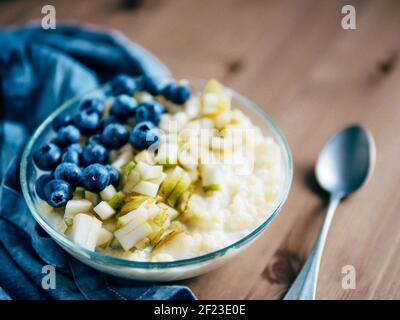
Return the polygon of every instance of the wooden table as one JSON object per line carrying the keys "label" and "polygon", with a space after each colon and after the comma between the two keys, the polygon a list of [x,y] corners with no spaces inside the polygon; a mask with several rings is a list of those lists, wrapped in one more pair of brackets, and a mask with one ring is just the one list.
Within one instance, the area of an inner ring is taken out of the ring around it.
{"label": "wooden table", "polygon": [[[293,1],[235,0],[125,1],[125,7],[118,1],[52,1],[57,11],[57,22],[72,20],[120,30],[158,56],[178,75],[195,75],[202,78],[215,77],[252,99],[275,119],[288,139],[295,160],[295,174],[290,196],[280,215],[254,245],[222,269],[186,282],[200,299],[280,299],[309,252],[326,210],[326,202],[316,191],[312,170],[319,151],[331,135],[348,124],[359,123],[370,129],[377,144],[377,161],[375,171],[370,181],[363,189],[340,205],[329,234],[320,271],[317,297],[322,299],[400,299],[400,71],[400,1],[350,1],[355,6],[357,15],[357,30],[345,30],[341,28],[341,7],[349,1]],[[18,25],[41,17],[41,7],[48,1],[0,1],[0,26]],[[342,267],[346,265],[353,265],[356,270],[356,290],[342,290]]]}

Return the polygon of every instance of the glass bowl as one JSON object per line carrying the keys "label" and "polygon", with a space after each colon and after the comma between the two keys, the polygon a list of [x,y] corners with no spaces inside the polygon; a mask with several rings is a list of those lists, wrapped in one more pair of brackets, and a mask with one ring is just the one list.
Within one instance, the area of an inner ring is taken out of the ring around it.
{"label": "glass bowl", "polygon": [[[54,134],[52,130],[52,121],[60,113],[67,110],[73,113],[77,111],[80,101],[84,98],[110,95],[110,85],[106,84],[85,94],[71,99],[55,110],[37,129],[26,146],[22,157],[20,171],[20,179],[24,197],[33,216],[43,229],[63,248],[78,260],[96,269],[109,274],[121,277],[143,281],[170,281],[186,279],[208,272],[222,265],[250,245],[270,224],[278,214],[286,200],[290,188],[293,173],[292,156],[285,138],[271,118],[257,106],[246,98],[232,90],[232,103],[234,107],[240,109],[252,120],[254,124],[260,127],[264,134],[272,137],[280,145],[285,176],[281,195],[275,207],[261,224],[246,236],[228,246],[213,252],[192,258],[167,262],[146,262],[132,261],[105,255],[90,251],[73,242],[50,225],[46,220],[39,204],[42,200],[37,196],[34,186],[36,178],[42,173],[34,166],[32,159],[32,152],[51,139]],[[205,86],[206,80],[189,79],[193,92],[198,92]]]}

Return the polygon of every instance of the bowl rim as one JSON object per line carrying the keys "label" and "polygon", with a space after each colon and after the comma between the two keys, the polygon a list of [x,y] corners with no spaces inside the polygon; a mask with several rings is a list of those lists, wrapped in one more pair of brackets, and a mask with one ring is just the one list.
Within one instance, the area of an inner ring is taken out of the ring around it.
{"label": "bowl rim", "polygon": [[[245,108],[249,108],[257,114],[261,119],[273,132],[276,136],[286,159],[286,176],[279,201],[268,217],[247,235],[229,245],[215,251],[198,256],[186,259],[175,260],[166,262],[155,262],[133,261],[103,254],[99,252],[89,250],[72,241],[49,225],[44,219],[38,211],[29,192],[27,177],[27,172],[28,160],[31,154],[33,146],[40,135],[51,123],[56,116],[65,110],[75,102],[90,94],[100,90],[108,91],[110,88],[110,83],[106,83],[77,96],[67,100],[59,107],[54,110],[37,128],[29,140],[22,155],[20,166],[20,179],[23,195],[30,211],[34,218],[45,231],[61,246],[89,259],[107,265],[116,265],[124,267],[142,269],[164,269],[192,265],[207,261],[224,255],[230,251],[240,248],[249,242],[266,229],[279,213],[287,199],[293,177],[293,158],[288,144],[286,139],[279,128],[268,114],[254,103],[234,90],[226,86],[232,93],[233,97],[241,102]],[[184,79],[206,83],[207,80],[190,77],[185,77]]]}

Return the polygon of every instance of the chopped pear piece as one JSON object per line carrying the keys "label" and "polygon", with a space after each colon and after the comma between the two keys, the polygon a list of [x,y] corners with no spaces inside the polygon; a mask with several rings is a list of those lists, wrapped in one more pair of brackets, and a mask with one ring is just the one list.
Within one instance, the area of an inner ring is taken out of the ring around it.
{"label": "chopped pear piece", "polygon": [[167,176],[167,174],[162,172],[161,176],[155,179],[153,179],[147,180],[150,182],[157,185],[158,186],[160,186],[163,181],[164,181]]}
{"label": "chopped pear piece", "polygon": [[205,164],[201,166],[201,171],[202,185],[205,191],[213,191],[220,190],[223,182],[223,178],[220,166],[218,165],[209,165]]}
{"label": "chopped pear piece", "polygon": [[123,151],[121,149],[121,154],[119,155],[115,161],[113,161],[111,165],[119,171],[121,171],[123,166],[130,162],[132,158],[132,152],[131,150],[127,150]]}
{"label": "chopped pear piece", "polygon": [[117,221],[118,221],[118,225],[123,226],[134,221],[137,225],[146,221],[148,217],[148,213],[146,209],[142,206],[132,211],[131,211],[124,215],[119,217]]}
{"label": "chopped pear piece", "polygon": [[165,166],[169,166],[176,165],[178,161],[179,148],[177,143],[164,142],[166,143],[161,143],[157,150],[157,154],[155,157],[155,162],[158,164]]}
{"label": "chopped pear piece", "polygon": [[99,220],[91,216],[86,214],[81,213],[74,216],[73,223],[71,233],[71,240],[89,250],[94,251],[100,233],[102,222]]}
{"label": "chopped pear piece", "polygon": [[90,201],[93,205],[96,205],[98,202],[98,194],[91,192],[87,190],[85,190],[85,198]]}
{"label": "chopped pear piece", "polygon": [[118,230],[114,233],[115,236],[118,240],[125,251],[127,251],[137,244],[140,241],[149,235],[152,231],[151,227],[148,223],[144,223],[138,226],[135,226],[135,228],[131,228],[130,224]]}
{"label": "chopped pear piece", "polygon": [[181,179],[184,173],[185,173],[184,170],[179,167],[175,167],[173,171],[169,173],[167,177],[165,179],[160,188],[160,193],[163,197],[168,198],[168,197]]}
{"label": "chopped pear piece", "polygon": [[174,220],[175,219],[179,216],[179,212],[175,209],[171,207],[166,204],[162,203],[158,203],[160,204],[157,204],[161,210],[165,211],[168,215],[170,220]]}
{"label": "chopped pear piece", "polygon": [[157,253],[169,254],[176,259],[181,259],[187,257],[191,255],[191,251],[193,247],[193,239],[188,235],[184,232],[178,231],[171,231],[168,235],[161,239],[157,245],[153,248],[152,252]]}
{"label": "chopped pear piece", "polygon": [[68,227],[67,223],[66,222],[63,218],[61,214],[57,212],[51,211],[47,213],[45,217],[46,222],[53,228],[59,232],[63,234],[65,233]]}
{"label": "chopped pear piece", "polygon": [[138,182],[139,184],[140,178],[140,174],[138,171],[134,170],[132,171],[131,171],[128,177],[124,179],[123,180],[123,192],[127,193],[131,193],[133,188],[135,187]]}
{"label": "chopped pear piece", "polygon": [[136,166],[136,165],[135,161],[129,161],[131,162],[127,163],[121,167],[121,173],[123,182],[128,177],[131,172]]}
{"label": "chopped pear piece", "polygon": [[220,82],[215,79],[210,79],[207,83],[204,89],[204,93],[213,93],[220,94],[224,92],[224,87]]}
{"label": "chopped pear piece", "polygon": [[101,228],[99,234],[97,241],[96,246],[103,248],[106,248],[111,242],[113,238],[113,233],[104,228]]}
{"label": "chopped pear piece", "polygon": [[102,220],[105,220],[109,218],[115,214],[116,212],[110,205],[109,203],[105,201],[101,201],[95,208],[94,206],[94,210]]}
{"label": "chopped pear piece", "polygon": [[135,185],[135,186],[132,191],[138,193],[152,197],[155,197],[159,188],[159,186],[153,183],[146,181],[142,181]]}
{"label": "chopped pear piece", "polygon": [[135,155],[134,159],[136,163],[142,162],[143,163],[150,165],[154,165],[154,159],[152,154],[147,150],[144,150]]}
{"label": "chopped pear piece", "polygon": [[153,222],[157,225],[161,227],[163,227],[169,218],[169,216],[166,210],[164,210],[159,213],[153,218]]}
{"label": "chopped pear piece", "polygon": [[66,205],[65,209],[64,218],[67,225],[71,225],[72,224],[72,220],[76,214],[81,213],[89,213],[93,205],[89,200],[83,199],[79,199],[81,200],[69,200]]}
{"label": "chopped pear piece", "polygon": [[120,213],[121,215],[126,214],[126,213],[136,209],[143,205],[144,203],[149,201],[151,198],[147,196],[139,195],[135,196],[132,196],[127,199],[125,204],[122,207],[120,211]]}
{"label": "chopped pear piece", "polygon": [[117,212],[119,212],[123,206],[124,204],[124,194],[123,196],[122,192],[118,192],[108,201],[109,205]]}
{"label": "chopped pear piece", "polygon": [[101,195],[102,200],[108,201],[112,199],[117,192],[113,185],[110,184],[104,189],[100,192],[100,197]]}
{"label": "chopped pear piece", "polygon": [[155,166],[149,165],[143,162],[139,162],[137,165],[135,170],[137,170],[140,174],[142,179],[147,180],[151,179],[155,179],[159,178],[162,174],[163,169],[162,166]]}
{"label": "chopped pear piece", "polygon": [[176,203],[177,203],[181,195],[187,190],[188,190],[191,185],[191,181],[190,176],[186,173],[184,171],[184,173],[179,181],[173,190],[170,194],[167,199],[167,203],[172,207],[175,207]]}
{"label": "chopped pear piece", "polygon": [[143,239],[138,242],[135,246],[136,249],[141,250],[145,249],[149,244],[150,246],[150,242],[151,243],[149,238],[147,237]]}
{"label": "chopped pear piece", "polygon": [[204,186],[203,188],[205,192],[212,191],[216,191],[220,190],[220,185],[218,184],[212,184],[210,185]]}

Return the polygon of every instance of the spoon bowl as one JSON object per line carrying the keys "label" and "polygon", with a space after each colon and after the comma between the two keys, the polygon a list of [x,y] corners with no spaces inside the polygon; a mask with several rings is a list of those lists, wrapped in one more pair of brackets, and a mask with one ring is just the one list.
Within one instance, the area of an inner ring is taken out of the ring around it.
{"label": "spoon bowl", "polygon": [[353,192],[362,186],[369,177],[375,162],[375,145],[371,134],[360,126],[354,125],[344,129],[330,139],[323,149],[318,159],[315,172],[318,183],[324,190],[332,194],[341,194],[342,197]]}

